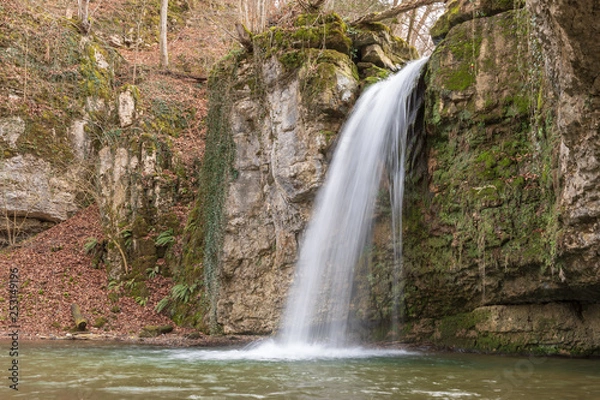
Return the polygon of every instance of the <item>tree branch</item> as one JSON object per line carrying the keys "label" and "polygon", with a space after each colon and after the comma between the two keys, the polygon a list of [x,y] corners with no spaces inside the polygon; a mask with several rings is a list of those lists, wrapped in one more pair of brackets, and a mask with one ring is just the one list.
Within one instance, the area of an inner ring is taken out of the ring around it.
{"label": "tree branch", "polygon": [[189,79],[194,80],[198,82],[204,82],[208,80],[208,78],[207,77],[199,76],[191,74],[182,73],[170,70],[162,70],[158,72],[163,75],[170,76],[179,79]]}
{"label": "tree branch", "polygon": [[325,2],[325,0],[310,0],[306,1],[298,0],[298,3],[301,7],[310,12],[314,12],[318,10]]}
{"label": "tree branch", "polygon": [[251,33],[243,24],[238,22],[235,25],[236,30],[238,35],[237,39],[243,46],[245,48],[250,52],[252,52],[253,48],[252,34]]}
{"label": "tree branch", "polygon": [[363,23],[368,23],[377,22],[385,19],[392,18],[398,15],[398,14],[413,10],[417,8],[429,5],[436,3],[441,3],[445,0],[413,0],[413,1],[402,3],[388,10],[381,12],[376,12],[370,13],[355,20],[349,23],[352,25],[357,25]]}

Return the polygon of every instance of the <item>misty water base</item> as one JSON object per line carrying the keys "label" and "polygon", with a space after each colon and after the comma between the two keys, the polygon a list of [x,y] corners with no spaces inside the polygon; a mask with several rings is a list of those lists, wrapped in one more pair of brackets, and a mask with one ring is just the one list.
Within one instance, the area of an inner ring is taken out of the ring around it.
{"label": "misty water base", "polygon": [[[318,347],[309,347],[286,354],[273,342],[261,343],[259,352],[252,349],[228,349],[170,348],[76,341],[56,341],[52,342],[22,342],[21,376],[18,394],[6,386],[0,389],[0,398],[48,399],[231,399],[482,399],[581,399],[597,399],[600,394],[600,364],[597,360],[537,357],[511,357],[505,356],[358,348],[325,350]],[[0,360],[5,365],[8,359],[4,353]]]}

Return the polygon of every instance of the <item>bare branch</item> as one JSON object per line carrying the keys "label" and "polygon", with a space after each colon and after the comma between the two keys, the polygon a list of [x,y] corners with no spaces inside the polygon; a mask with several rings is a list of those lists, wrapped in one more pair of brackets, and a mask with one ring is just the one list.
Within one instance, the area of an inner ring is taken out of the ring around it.
{"label": "bare branch", "polygon": [[399,5],[382,12],[374,12],[366,15],[355,20],[350,23],[350,25],[357,25],[362,23],[366,23],[377,22],[385,19],[392,18],[402,13],[413,10],[418,8],[436,3],[441,3],[445,0],[414,0],[406,3],[402,3]]}
{"label": "bare branch", "polygon": [[325,2],[325,0],[298,0],[297,2],[302,8],[308,12],[313,12],[318,11],[318,10]]}
{"label": "bare branch", "polygon": [[238,22],[238,23],[234,24],[238,35],[237,39],[250,53],[253,49],[253,45],[252,36],[250,32],[243,24]]}

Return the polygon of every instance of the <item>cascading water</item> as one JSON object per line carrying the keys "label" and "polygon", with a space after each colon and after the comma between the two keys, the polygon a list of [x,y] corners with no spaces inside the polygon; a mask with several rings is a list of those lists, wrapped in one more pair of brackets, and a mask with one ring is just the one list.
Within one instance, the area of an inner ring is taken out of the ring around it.
{"label": "cascading water", "polygon": [[[317,197],[315,211],[306,231],[296,269],[296,274],[285,311],[282,328],[277,338],[281,345],[290,347],[317,344],[333,347],[340,347],[346,345],[346,332],[355,268],[369,238],[374,209],[383,171],[387,168],[390,173],[390,191],[393,213],[392,229],[394,233],[396,269],[401,267],[401,216],[404,181],[407,132],[414,120],[420,104],[414,93],[422,68],[428,59],[422,59],[407,64],[401,71],[390,78],[374,85],[361,96],[343,130],[324,184]],[[394,288],[394,302],[398,303],[399,291]],[[399,272],[395,272],[394,282],[397,288]]]}

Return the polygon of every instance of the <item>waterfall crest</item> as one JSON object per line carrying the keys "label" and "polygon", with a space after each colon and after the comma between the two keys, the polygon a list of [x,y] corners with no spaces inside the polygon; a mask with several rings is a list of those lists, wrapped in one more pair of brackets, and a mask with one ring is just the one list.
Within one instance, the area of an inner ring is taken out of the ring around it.
{"label": "waterfall crest", "polygon": [[[407,64],[401,71],[389,78],[370,87],[359,99],[350,117],[344,126],[324,184],[317,196],[313,215],[305,234],[296,268],[296,273],[285,311],[281,330],[277,339],[282,345],[292,346],[308,344],[322,344],[338,348],[347,344],[347,325],[355,267],[369,239],[375,204],[384,168],[390,172],[390,194],[394,215],[392,225],[396,264],[400,269],[401,259],[401,216],[408,128],[415,120],[420,103],[414,95],[422,67],[427,62],[426,58]],[[398,294],[395,288],[394,298],[397,302]]]}

